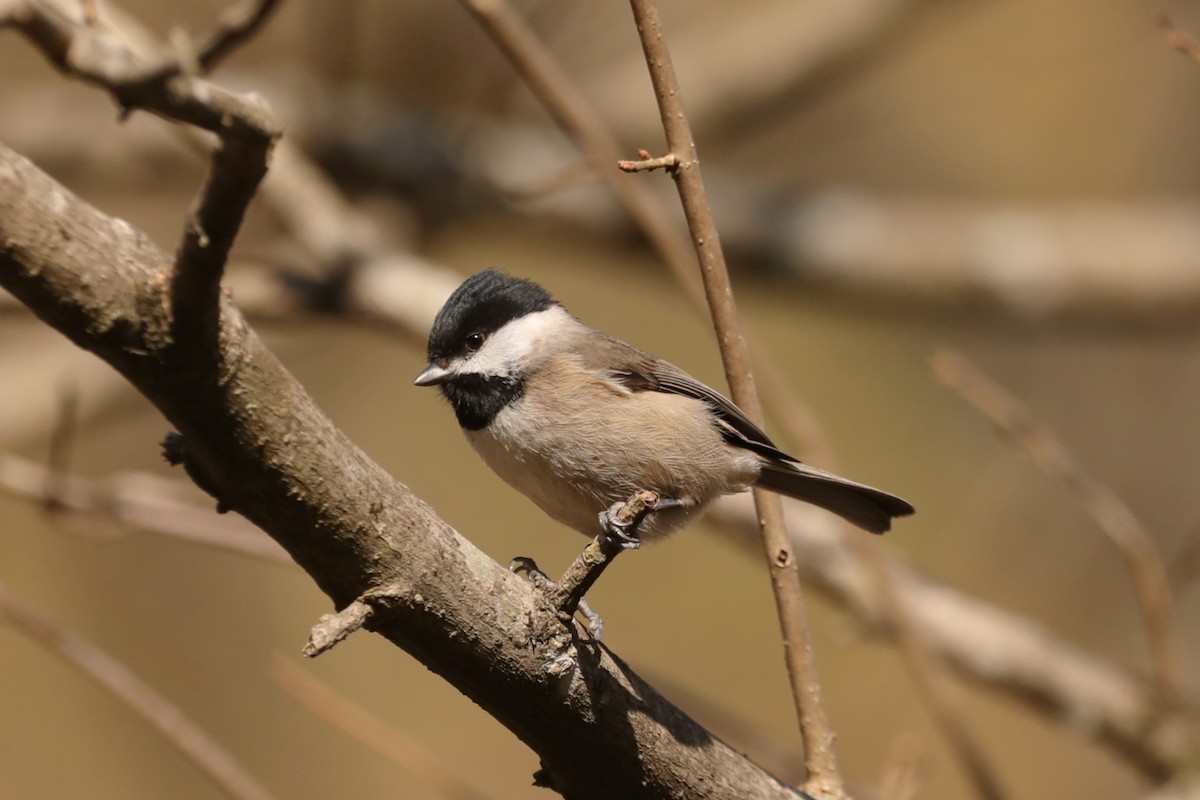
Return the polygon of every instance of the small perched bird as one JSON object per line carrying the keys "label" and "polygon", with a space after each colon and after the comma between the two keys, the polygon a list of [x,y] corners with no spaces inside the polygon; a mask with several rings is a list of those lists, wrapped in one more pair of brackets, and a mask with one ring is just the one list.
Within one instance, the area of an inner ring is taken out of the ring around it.
{"label": "small perched bird", "polygon": [[[438,386],[450,403],[470,444],[499,476],[559,522],[590,537],[607,531],[633,546],[681,527],[721,496],[758,486],[819,506],[868,531],[879,534],[890,528],[892,518],[912,514],[913,506],[898,497],[806,465],[783,452],[732,402],[675,366],[581,323],[537,283],[490,269],[474,275],[457,288],[437,314],[427,344],[428,366],[413,381],[418,386]],[[614,515],[625,501],[642,489],[662,497],[656,508],[627,537],[613,527]]]}

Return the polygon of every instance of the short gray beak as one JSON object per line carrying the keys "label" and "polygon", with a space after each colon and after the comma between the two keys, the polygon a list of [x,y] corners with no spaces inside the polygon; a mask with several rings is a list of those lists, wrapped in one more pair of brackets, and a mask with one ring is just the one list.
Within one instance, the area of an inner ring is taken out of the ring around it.
{"label": "short gray beak", "polygon": [[440,384],[446,381],[450,376],[450,370],[436,364],[432,363],[414,379],[414,385],[421,386],[431,386]]}

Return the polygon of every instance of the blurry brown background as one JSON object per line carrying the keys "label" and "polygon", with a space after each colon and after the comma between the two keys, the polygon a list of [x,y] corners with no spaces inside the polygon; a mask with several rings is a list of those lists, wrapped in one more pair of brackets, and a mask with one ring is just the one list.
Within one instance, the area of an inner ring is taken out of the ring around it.
{"label": "blurry brown background", "polygon": [[[1131,208],[1193,198],[1200,185],[1200,66],[1168,48],[1156,19],[1166,11],[1181,28],[1200,32],[1200,6],[1179,2],[1092,0],[709,2],[662,2],[662,16],[714,192],[722,180],[793,197],[836,190],[955,203],[1063,204],[1098,201]],[[1071,495],[994,434],[985,420],[931,378],[926,358],[939,345],[960,348],[1008,386],[1058,432],[1082,464],[1130,503],[1173,562],[1200,536],[1197,324],[1184,313],[1164,324],[1152,306],[1127,315],[1024,315],[980,299],[912,297],[869,285],[799,279],[744,253],[732,260],[744,324],[820,418],[843,473],[906,496],[920,512],[876,545],[894,550],[931,576],[1031,618],[1083,648],[1142,672],[1150,665],[1128,577],[1118,557]],[[279,653],[422,742],[450,768],[495,798],[548,797],[528,784],[537,758],[497,723],[397,649],[363,634],[311,664],[298,651],[328,601],[300,571],[140,534],[125,537],[88,518],[48,517],[30,501],[0,495],[0,582],[123,661],[224,744],[279,797],[436,797],[424,785],[302,710],[267,674]],[[476,196],[436,172],[390,181],[345,153],[381,153],[419,146],[393,129],[400,114],[433,132],[420,146],[457,150],[480,133],[518,123],[546,130],[549,122],[472,19],[456,3],[294,2],[217,74],[216,81],[257,90],[398,241],[464,275],[490,265],[541,281],[581,318],[723,386],[709,327],[688,308],[660,262],[621,230],[528,212],[530,203]],[[757,561],[702,526],[620,560],[589,597],[606,618],[606,643],[684,708],[712,723],[719,707],[786,750],[798,747],[769,584]],[[498,561],[527,553],[556,574],[584,544],[503,485],[472,455],[439,397],[409,385],[423,358],[409,340],[332,321],[260,326],[284,361],[350,437]],[[13,631],[0,626],[0,798],[214,798],[222,795],[127,709]],[[172,248],[202,166],[140,114],[122,126],[105,96],[62,78],[14,32],[0,37],[0,137],[85,197]],[[165,422],[106,368],[20,312],[0,314],[0,443],[16,453],[43,459],[58,397],[70,383],[82,398],[71,469],[92,477],[129,469],[172,474],[157,454]],[[917,748],[923,798],[967,797],[968,786],[925,712],[893,647],[864,639],[849,619],[811,594],[818,664],[848,786],[869,793],[898,740]],[[1149,790],[1125,763],[1010,701],[973,691],[964,711],[1013,797],[1137,798]],[[635,33],[624,4],[526,2],[520,6],[629,148],[659,150],[662,141]],[[207,29],[225,3],[136,2],[125,7],[156,31]],[[253,212],[234,261],[288,262],[273,218]],[[1193,693],[1200,656],[1200,591],[1179,590],[1179,613]],[[517,147],[509,161],[537,167],[544,150]],[[720,85],[728,75],[762,77],[739,88]],[[665,184],[661,173],[628,178]]]}

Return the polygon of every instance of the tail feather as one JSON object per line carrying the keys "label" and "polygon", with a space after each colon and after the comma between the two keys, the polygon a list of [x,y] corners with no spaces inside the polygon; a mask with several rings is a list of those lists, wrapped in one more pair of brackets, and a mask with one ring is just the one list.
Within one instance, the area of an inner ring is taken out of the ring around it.
{"label": "tail feather", "polygon": [[757,485],[779,493],[823,508],[872,533],[880,534],[890,529],[892,517],[909,516],[915,510],[909,503],[898,497],[862,484],[856,483],[816,468],[800,463],[766,462],[757,481]]}

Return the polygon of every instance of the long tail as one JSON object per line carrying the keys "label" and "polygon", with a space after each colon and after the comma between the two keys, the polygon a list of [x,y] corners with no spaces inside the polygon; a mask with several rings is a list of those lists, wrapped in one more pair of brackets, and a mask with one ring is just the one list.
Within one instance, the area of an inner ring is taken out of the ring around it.
{"label": "long tail", "polygon": [[909,503],[898,497],[801,463],[785,463],[772,461],[764,464],[757,485],[779,493],[823,508],[872,533],[880,534],[890,529],[892,517],[908,516],[915,511]]}

